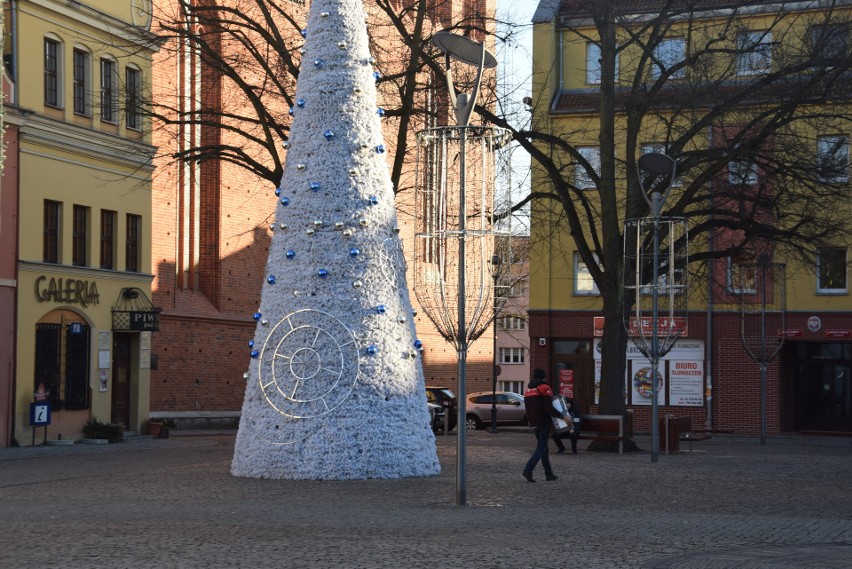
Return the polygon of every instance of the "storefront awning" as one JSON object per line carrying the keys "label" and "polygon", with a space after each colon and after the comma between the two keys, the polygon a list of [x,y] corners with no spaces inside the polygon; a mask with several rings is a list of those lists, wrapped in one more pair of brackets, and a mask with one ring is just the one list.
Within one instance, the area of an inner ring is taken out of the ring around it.
{"label": "storefront awning", "polygon": [[154,306],[143,290],[136,287],[125,287],[121,291],[112,309],[113,331],[123,332],[128,331],[136,332],[149,331],[159,331],[160,315],[161,309]]}

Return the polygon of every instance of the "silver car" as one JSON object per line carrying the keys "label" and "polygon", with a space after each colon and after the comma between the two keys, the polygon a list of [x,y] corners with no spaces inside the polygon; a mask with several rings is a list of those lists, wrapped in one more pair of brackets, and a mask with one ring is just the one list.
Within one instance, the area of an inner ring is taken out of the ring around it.
{"label": "silver car", "polygon": [[490,425],[492,408],[492,402],[496,402],[496,419],[498,425],[527,425],[525,410],[524,399],[521,395],[511,392],[476,392],[468,395],[467,399],[466,420],[466,430],[470,431],[480,429]]}

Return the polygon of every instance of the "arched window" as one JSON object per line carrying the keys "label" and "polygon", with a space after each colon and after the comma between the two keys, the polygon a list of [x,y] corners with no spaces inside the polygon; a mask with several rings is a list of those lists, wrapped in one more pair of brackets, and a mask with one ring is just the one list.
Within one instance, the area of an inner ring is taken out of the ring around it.
{"label": "arched window", "polygon": [[44,101],[45,105],[57,108],[62,108],[63,94],[63,69],[62,65],[63,57],[63,45],[60,39],[54,35],[44,36]]}
{"label": "arched window", "polygon": [[75,313],[68,310],[57,310],[46,315],[36,324],[35,337],[35,364],[34,391],[45,391],[54,409],[78,410],[89,408],[89,396],[90,348],[91,328]]}
{"label": "arched window", "polygon": [[91,99],[92,85],[91,54],[89,50],[81,46],[75,46],[73,52],[73,112],[78,115],[87,116],[91,116]]}
{"label": "arched window", "polygon": [[117,71],[118,67],[117,62],[109,56],[101,57],[100,64],[100,117],[102,121],[114,124],[118,122],[118,106]]}
{"label": "arched window", "polygon": [[125,123],[127,128],[133,130],[141,130],[141,118],[140,107],[142,83],[142,74],[140,70],[134,66],[128,65],[125,70]]}

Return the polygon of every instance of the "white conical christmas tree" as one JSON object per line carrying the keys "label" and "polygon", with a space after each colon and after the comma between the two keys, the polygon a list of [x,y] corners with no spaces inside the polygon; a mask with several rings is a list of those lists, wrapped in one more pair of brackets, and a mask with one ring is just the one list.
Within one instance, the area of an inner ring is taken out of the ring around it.
{"label": "white conical christmas tree", "polygon": [[246,392],[231,471],[236,476],[284,479],[345,479],[388,478],[433,475],[440,471],[426,403],[424,381],[397,228],[393,191],[385,158],[373,68],[361,0],[316,0],[311,5],[286,163],[280,187],[276,190],[277,210],[257,326],[251,350]]}

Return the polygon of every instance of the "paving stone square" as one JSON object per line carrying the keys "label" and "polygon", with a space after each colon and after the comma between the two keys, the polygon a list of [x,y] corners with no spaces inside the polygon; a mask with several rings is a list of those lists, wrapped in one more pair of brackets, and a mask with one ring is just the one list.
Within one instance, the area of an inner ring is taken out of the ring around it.
{"label": "paving stone square", "polygon": [[41,447],[0,449],[0,567],[21,568],[65,567],[349,567],[652,568],[659,569],[852,567],[852,438],[776,437],[763,447],[754,439],[718,436],[651,463],[648,436],[636,439],[643,452],[619,454],[587,451],[582,440],[580,454],[551,455],[559,480],[547,483],[539,466],[536,484],[526,483],[520,472],[535,444],[528,429],[469,432],[467,439],[467,506],[456,506],[456,436],[437,437],[442,474],[420,479],[345,481],[292,481],[233,478],[229,473],[234,433],[188,433],[165,440],[143,439],[102,446]]}

